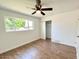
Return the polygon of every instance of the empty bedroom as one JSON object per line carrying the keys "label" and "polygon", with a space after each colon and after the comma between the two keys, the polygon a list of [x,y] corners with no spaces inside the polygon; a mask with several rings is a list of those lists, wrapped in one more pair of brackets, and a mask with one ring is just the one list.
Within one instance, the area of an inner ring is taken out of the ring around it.
{"label": "empty bedroom", "polygon": [[0,59],[79,59],[79,0],[0,0]]}

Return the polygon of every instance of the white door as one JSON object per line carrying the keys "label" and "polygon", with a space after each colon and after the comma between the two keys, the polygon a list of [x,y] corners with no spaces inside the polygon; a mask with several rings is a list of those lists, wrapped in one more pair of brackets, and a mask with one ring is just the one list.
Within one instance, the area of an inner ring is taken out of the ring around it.
{"label": "white door", "polygon": [[76,47],[77,55],[77,59],[79,59],[79,19],[77,22],[77,34],[76,39],[77,37],[76,42],[77,42]]}
{"label": "white door", "polygon": [[79,46],[79,19],[77,22],[77,37],[76,35],[77,39],[77,43]]}
{"label": "white door", "polygon": [[42,39],[46,39],[46,22],[44,21],[42,22],[41,23],[41,37]]}

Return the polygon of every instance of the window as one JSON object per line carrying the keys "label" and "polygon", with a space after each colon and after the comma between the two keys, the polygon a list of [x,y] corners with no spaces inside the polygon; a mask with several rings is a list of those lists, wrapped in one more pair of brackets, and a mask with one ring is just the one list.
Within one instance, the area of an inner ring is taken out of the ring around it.
{"label": "window", "polygon": [[33,21],[24,19],[25,18],[18,18],[10,17],[6,17],[5,20],[5,27],[7,32],[12,31],[20,31],[29,30],[33,30]]}

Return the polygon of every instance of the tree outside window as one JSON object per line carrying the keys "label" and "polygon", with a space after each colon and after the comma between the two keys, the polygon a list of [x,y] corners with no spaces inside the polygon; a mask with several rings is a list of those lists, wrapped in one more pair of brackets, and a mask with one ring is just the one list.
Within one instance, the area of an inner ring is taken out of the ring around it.
{"label": "tree outside window", "polygon": [[28,30],[32,30],[33,28],[33,21],[27,20],[23,18],[19,18],[7,17],[5,20],[5,25],[6,31],[19,31]]}

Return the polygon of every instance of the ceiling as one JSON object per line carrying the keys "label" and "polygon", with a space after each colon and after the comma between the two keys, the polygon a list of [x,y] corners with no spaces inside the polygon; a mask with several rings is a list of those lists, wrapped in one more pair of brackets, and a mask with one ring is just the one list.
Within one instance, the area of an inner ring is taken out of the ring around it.
{"label": "ceiling", "polygon": [[[79,0],[42,0],[42,3],[43,7],[52,7],[53,9],[53,11],[43,11],[47,14],[46,15],[56,14],[70,11],[74,10],[79,9]],[[6,8],[9,9],[23,13],[30,15],[33,15],[31,13],[35,10],[30,9],[33,8],[35,4],[35,0],[0,0],[0,7]],[[42,17],[42,15],[38,12],[34,15],[32,16]]]}

